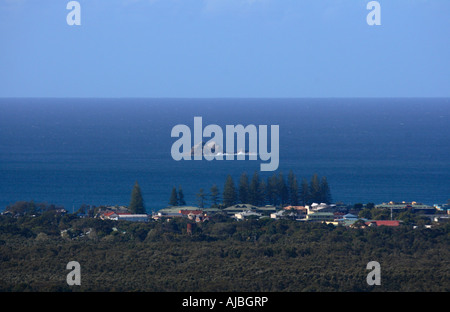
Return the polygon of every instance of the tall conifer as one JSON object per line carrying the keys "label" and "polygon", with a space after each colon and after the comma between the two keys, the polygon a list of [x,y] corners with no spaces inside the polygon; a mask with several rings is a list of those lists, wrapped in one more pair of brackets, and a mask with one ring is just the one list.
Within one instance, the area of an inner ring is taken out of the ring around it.
{"label": "tall conifer", "polygon": [[142,214],[146,213],[146,211],[144,205],[144,201],[143,199],[141,190],[139,185],[137,181],[136,181],[133,189],[131,194],[131,198],[129,208],[130,212],[134,213],[135,214]]}

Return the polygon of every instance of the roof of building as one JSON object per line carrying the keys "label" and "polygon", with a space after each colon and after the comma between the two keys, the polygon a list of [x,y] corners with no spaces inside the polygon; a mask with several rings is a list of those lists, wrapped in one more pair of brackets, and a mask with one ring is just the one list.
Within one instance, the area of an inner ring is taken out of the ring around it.
{"label": "roof of building", "polygon": [[304,210],[308,209],[304,206],[287,206],[283,208],[286,210]]}
{"label": "roof of building", "polygon": [[148,215],[146,214],[119,214],[119,217],[122,218],[148,218]]}
{"label": "roof of building", "polygon": [[259,208],[253,205],[247,204],[235,204],[237,205],[233,205],[226,208],[223,210],[242,210],[244,211],[252,209],[256,209]]}
{"label": "roof of building", "polygon": [[190,214],[199,215],[203,214],[203,211],[201,210],[179,210],[179,214],[180,213],[183,215],[188,215]]}
{"label": "roof of building", "polygon": [[307,215],[323,216],[333,216],[335,215],[331,212],[318,212],[314,211],[309,214]]}
{"label": "roof of building", "polygon": [[374,220],[366,222],[367,225],[371,223],[375,223],[378,226],[383,226],[381,225],[388,226],[398,226],[400,225],[400,221],[396,220]]}

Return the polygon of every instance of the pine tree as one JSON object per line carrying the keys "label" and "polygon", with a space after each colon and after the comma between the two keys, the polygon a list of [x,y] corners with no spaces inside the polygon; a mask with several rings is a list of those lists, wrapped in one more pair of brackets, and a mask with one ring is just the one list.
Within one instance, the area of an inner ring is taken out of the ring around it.
{"label": "pine tree", "polygon": [[327,179],[324,175],[324,177],[322,177],[321,182],[320,189],[321,187],[321,202],[328,204],[332,202],[331,194],[328,182],[327,183]]}
{"label": "pine tree", "polygon": [[279,201],[279,196],[278,179],[275,173],[273,175],[267,178],[266,190],[267,202],[272,205],[278,205]]}
{"label": "pine tree", "polygon": [[225,207],[228,207],[233,205],[236,204],[237,194],[236,195],[236,190],[232,177],[228,175],[224,186],[223,197],[223,203]]}
{"label": "pine tree", "polygon": [[142,214],[146,213],[146,211],[144,205],[144,201],[143,199],[141,190],[139,185],[137,181],[136,181],[133,189],[131,194],[131,198],[129,208],[130,212],[136,214]]}
{"label": "pine tree", "polygon": [[182,189],[181,186],[179,186],[178,191],[178,205],[181,206],[185,206],[186,204],[184,197],[184,194]]}
{"label": "pine tree", "polygon": [[289,184],[289,199],[290,205],[294,206],[298,206],[299,204],[299,188],[297,178],[294,176],[290,179]]}
{"label": "pine tree", "polygon": [[175,187],[173,187],[172,190],[171,195],[169,201],[169,206],[178,206],[178,199],[177,192]]}
{"label": "pine tree", "polygon": [[320,203],[322,199],[321,192],[321,186],[319,178],[317,174],[314,174],[311,180],[310,185],[310,202],[312,203],[317,202],[315,203]]}
{"label": "pine tree", "polygon": [[219,190],[216,184],[213,184],[213,185],[210,190],[210,193],[211,207],[216,208],[219,206]]}
{"label": "pine tree", "polygon": [[285,181],[283,174],[280,172],[278,175],[277,187],[277,191],[279,198],[279,199],[281,206],[285,206],[288,203],[289,199],[289,195],[288,188]]}
{"label": "pine tree", "polygon": [[287,182],[289,197],[289,204],[292,205],[292,195],[294,179],[296,179],[294,174],[292,170],[290,170],[288,175]]}
{"label": "pine tree", "polygon": [[310,202],[309,185],[306,179],[303,179],[302,182],[300,190],[300,200],[303,206],[308,205]]}
{"label": "pine tree", "polygon": [[267,187],[264,181],[265,180],[261,180],[261,181],[258,188],[258,205],[256,206],[262,206],[266,205],[267,201],[266,202]]}
{"label": "pine tree", "polygon": [[248,204],[249,202],[249,183],[247,175],[245,171],[241,176],[240,178],[239,185],[239,202],[242,204]]}
{"label": "pine tree", "polygon": [[198,200],[198,204],[199,208],[204,208],[205,203],[206,195],[203,188],[202,188],[198,191],[200,192],[196,194]]}
{"label": "pine tree", "polygon": [[249,204],[256,206],[260,205],[260,195],[259,191],[260,185],[261,182],[257,172],[255,171],[249,186],[249,194],[248,198]]}

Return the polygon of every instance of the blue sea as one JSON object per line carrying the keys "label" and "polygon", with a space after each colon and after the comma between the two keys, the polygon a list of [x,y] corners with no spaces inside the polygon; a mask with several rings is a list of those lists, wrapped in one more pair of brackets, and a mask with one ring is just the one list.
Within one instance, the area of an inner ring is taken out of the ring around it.
{"label": "blue sea", "polygon": [[[196,193],[202,188],[208,191],[215,182],[222,191],[226,176],[230,174],[236,182],[243,171],[251,175],[260,169],[261,161],[172,160],[171,147],[176,138],[171,138],[171,129],[178,124],[185,124],[193,129],[194,116],[203,117],[203,125],[216,124],[225,129],[225,125],[280,125],[280,163],[277,172],[288,173],[291,169],[300,180],[304,178],[310,180],[312,175],[327,176],[333,200],[351,204],[360,202],[415,201],[433,205],[446,203],[450,196],[450,99],[125,99],[0,99],[0,211],[16,201],[31,200],[64,206],[67,210],[78,209],[81,204],[100,205],[128,205],[134,182],[139,181],[148,213],[166,207],[173,186],[182,187],[188,205],[197,205]],[[259,172],[261,177],[266,178],[274,172]]]}

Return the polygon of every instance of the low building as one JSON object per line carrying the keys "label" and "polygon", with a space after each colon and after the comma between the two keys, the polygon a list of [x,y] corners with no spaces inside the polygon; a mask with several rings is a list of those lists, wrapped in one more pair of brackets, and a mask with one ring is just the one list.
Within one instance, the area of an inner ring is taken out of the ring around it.
{"label": "low building", "polygon": [[395,226],[395,227],[400,225],[400,221],[398,220],[371,220],[369,221],[364,223],[368,226]]}
{"label": "low building", "polygon": [[296,219],[298,218],[298,214],[294,211],[284,210],[280,210],[278,211],[270,214],[270,218],[275,219]]}
{"label": "low building", "polygon": [[321,222],[326,221],[334,221],[334,214],[331,212],[311,212],[306,215],[306,221],[317,221]]}
{"label": "low building", "polygon": [[180,210],[179,212],[183,217],[187,217],[189,220],[193,220],[197,222],[202,222],[208,220],[209,220],[209,218],[206,213],[205,214],[203,210]]}
{"label": "low building", "polygon": [[233,216],[238,220],[243,220],[249,217],[251,217],[253,216],[258,218],[262,216],[262,214],[249,210],[247,211],[245,211],[237,213]]}
{"label": "low building", "polygon": [[409,210],[413,211],[414,212],[419,212],[427,214],[431,214],[435,213],[436,209],[435,207],[426,205],[424,204],[413,201],[411,202],[395,202],[391,201],[387,203],[383,203],[375,206],[375,208],[394,210],[400,211]]}
{"label": "low building", "polygon": [[149,220],[149,216],[146,214],[118,214],[117,219],[117,220],[121,221],[138,222],[148,222]]}
{"label": "low building", "polygon": [[317,203],[313,203],[313,204],[305,206],[309,215],[309,213],[318,212],[335,212],[336,210],[336,206],[335,204]]}
{"label": "low building", "polygon": [[156,220],[165,219],[170,219],[180,217],[182,217],[182,214],[177,212],[160,212],[160,211],[152,215],[152,219]]}
{"label": "low building", "polygon": [[134,222],[148,222],[149,216],[146,214],[141,214],[121,213],[113,212],[109,211],[111,212],[106,212],[99,216],[103,220],[127,221]]}
{"label": "low building", "polygon": [[237,204],[223,209],[223,211],[227,213],[229,215],[233,216],[237,213],[248,211],[251,211],[265,215],[271,215],[269,214],[274,213],[277,211],[275,206],[269,205],[265,206],[261,206],[261,207],[248,204]]}
{"label": "low building", "polygon": [[270,216],[273,219],[304,219],[307,214],[307,210],[305,207],[301,206],[295,206],[300,208],[296,208],[292,209],[287,207],[291,207],[293,206],[289,206],[276,212],[271,213]]}

